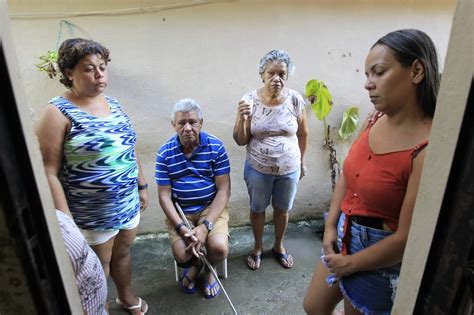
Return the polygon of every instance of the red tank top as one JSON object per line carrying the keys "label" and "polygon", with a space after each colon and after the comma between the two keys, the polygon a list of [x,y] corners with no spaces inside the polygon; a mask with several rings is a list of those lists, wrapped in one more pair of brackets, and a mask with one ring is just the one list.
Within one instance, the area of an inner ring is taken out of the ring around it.
{"label": "red tank top", "polygon": [[400,211],[404,199],[409,178],[412,171],[412,160],[428,143],[428,139],[411,149],[383,154],[374,154],[370,148],[368,141],[369,131],[376,121],[381,116],[377,115],[363,132],[359,138],[352,146],[344,163],[343,172],[346,183],[346,193],[342,202],[341,208],[344,213],[349,216],[353,215],[374,217],[383,219],[386,224],[394,231],[397,230]]}

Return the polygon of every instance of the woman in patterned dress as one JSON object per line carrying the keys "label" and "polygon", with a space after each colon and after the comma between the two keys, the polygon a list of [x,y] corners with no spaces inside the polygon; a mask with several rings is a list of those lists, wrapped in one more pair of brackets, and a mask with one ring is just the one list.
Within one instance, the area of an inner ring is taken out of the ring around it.
{"label": "woman in patterned dress", "polygon": [[62,75],[60,81],[67,89],[63,95],[53,98],[44,109],[38,122],[37,133],[46,173],[56,208],[71,216],[101,261],[106,276],[111,275],[115,283],[118,294],[116,302],[129,310],[133,314],[145,314],[148,307],[145,301],[135,295],[131,287],[131,260],[130,249],[136,234],[141,212],[147,207],[148,199],[147,187],[135,149],[136,135],[128,117],[117,100],[103,94],[108,82],[107,65],[110,60],[108,49],[100,44],[90,40],[77,38],[63,41],[58,53],[58,65]]}
{"label": "woman in patterned dress", "polygon": [[283,240],[288,224],[289,212],[292,208],[297,189],[297,183],[306,173],[304,162],[304,156],[306,151],[308,130],[305,109],[305,103],[301,95],[296,91],[285,87],[288,76],[294,71],[294,66],[288,53],[281,50],[271,50],[260,60],[259,73],[263,82],[263,86],[244,95],[239,104],[233,135],[234,139],[238,145],[246,145],[247,151],[244,174],[250,200],[250,220],[255,240],[254,247],[247,258],[247,264],[250,269],[257,270],[260,266],[263,248],[262,241],[265,218],[265,211],[271,201],[273,208],[273,222],[275,229],[275,240],[271,253],[284,268],[291,268],[294,262],[292,256],[288,253],[283,244]]}

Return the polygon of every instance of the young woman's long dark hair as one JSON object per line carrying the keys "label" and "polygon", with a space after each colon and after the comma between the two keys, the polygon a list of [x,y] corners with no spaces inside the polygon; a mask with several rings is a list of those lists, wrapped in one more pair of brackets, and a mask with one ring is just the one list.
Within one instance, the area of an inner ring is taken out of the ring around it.
{"label": "young woman's long dark hair", "polygon": [[421,83],[417,86],[417,96],[424,112],[428,117],[433,117],[436,105],[438,89],[439,89],[440,77],[438,65],[438,59],[436,49],[434,44],[430,37],[425,33],[419,30],[413,29],[405,29],[391,32],[379,39],[372,47],[378,45],[382,45],[386,46],[392,50],[396,59],[404,66],[411,66],[415,60],[419,60],[424,66],[425,77]]}

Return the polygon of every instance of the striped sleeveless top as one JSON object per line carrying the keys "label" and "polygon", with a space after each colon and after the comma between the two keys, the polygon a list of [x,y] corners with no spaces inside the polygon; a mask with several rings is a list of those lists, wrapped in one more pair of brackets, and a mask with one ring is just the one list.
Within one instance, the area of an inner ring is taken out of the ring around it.
{"label": "striped sleeveless top", "polygon": [[106,230],[119,229],[128,223],[138,213],[140,206],[137,185],[138,168],[135,155],[136,134],[127,115],[123,111],[118,101],[110,97],[106,97],[111,113],[108,117],[102,118],[91,115],[83,111],[62,96],[57,96],[49,102],[57,107],[71,122],[71,129],[65,136],[63,151],[63,163],[60,177],[70,210],[76,223],[81,229],[92,230]]}

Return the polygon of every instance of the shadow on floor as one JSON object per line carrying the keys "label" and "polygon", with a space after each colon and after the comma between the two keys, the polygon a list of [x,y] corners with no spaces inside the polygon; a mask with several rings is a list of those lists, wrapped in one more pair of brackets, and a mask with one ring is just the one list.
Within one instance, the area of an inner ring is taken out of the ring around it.
{"label": "shadow on floor", "polygon": [[[285,246],[295,259],[295,266],[291,269],[285,269],[272,257],[271,252],[273,241],[273,225],[265,226],[264,239],[264,252],[260,269],[256,271],[250,270],[247,266],[245,260],[253,245],[253,237],[250,227],[242,227],[230,229],[230,253],[228,259],[228,279],[221,280],[226,290],[239,314],[304,314],[303,305],[303,299],[313,272],[314,266],[320,257],[322,221],[302,221],[298,223],[290,223],[285,239]],[[132,284],[136,293],[148,302],[149,308],[148,314],[233,314],[233,313],[223,293],[211,300],[204,299],[202,288],[195,295],[186,295],[181,292],[175,279],[174,266],[167,234],[138,236],[132,249]],[[116,291],[111,279],[109,279],[109,298],[110,314],[128,314],[115,303]],[[203,273],[198,286],[202,284]]]}

